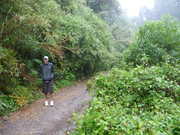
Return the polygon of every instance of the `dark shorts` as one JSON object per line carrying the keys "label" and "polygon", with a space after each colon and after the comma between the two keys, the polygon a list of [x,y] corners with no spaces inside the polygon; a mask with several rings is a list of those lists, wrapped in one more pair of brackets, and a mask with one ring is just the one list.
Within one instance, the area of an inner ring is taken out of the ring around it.
{"label": "dark shorts", "polygon": [[43,81],[43,88],[42,92],[45,94],[49,94],[48,93],[52,94],[53,92],[53,80],[49,80],[51,81]]}

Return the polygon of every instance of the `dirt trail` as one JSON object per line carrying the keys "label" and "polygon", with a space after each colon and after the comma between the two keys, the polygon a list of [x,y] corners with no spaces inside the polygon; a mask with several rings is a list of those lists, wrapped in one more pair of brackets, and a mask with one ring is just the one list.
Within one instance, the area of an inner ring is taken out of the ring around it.
{"label": "dirt trail", "polygon": [[12,114],[11,116],[7,118],[3,118],[0,122],[1,123],[0,128],[0,135],[66,135],[65,131],[71,130],[75,127],[74,123],[71,120],[72,116],[71,118],[73,112],[80,112],[87,108],[89,102],[91,98],[88,93],[86,89],[86,82],[77,82],[72,86],[66,87],[62,89],[54,95],[55,105],[56,106],[52,107],[48,106],[48,107],[44,106],[44,99],[41,99],[26,107],[17,112]]}

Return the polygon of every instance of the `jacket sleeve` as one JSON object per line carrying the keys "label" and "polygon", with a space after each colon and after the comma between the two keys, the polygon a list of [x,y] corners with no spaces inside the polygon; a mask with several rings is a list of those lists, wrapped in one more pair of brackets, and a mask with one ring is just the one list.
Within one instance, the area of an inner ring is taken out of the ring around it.
{"label": "jacket sleeve", "polygon": [[52,64],[52,69],[53,79],[57,78],[56,77],[55,74],[55,70],[53,62]]}
{"label": "jacket sleeve", "polygon": [[52,64],[52,72],[54,75],[54,64]]}

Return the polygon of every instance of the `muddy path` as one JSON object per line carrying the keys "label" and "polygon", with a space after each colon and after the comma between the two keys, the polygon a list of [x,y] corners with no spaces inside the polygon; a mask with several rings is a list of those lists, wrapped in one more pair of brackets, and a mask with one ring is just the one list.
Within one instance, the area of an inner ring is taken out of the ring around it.
{"label": "muddy path", "polygon": [[11,114],[8,118],[1,118],[0,121],[0,135],[64,135],[68,134],[66,132],[73,129],[75,126],[74,122],[71,120],[72,116],[72,113],[77,112],[81,112],[86,108],[88,107],[88,104],[91,98],[88,93],[86,86],[86,82],[82,81],[84,82],[77,82],[73,85],[68,87],[63,88],[58,92],[55,93],[53,97],[55,103],[54,107],[46,106],[44,106],[44,99],[41,99],[37,101],[32,104],[25,107],[19,111]]}

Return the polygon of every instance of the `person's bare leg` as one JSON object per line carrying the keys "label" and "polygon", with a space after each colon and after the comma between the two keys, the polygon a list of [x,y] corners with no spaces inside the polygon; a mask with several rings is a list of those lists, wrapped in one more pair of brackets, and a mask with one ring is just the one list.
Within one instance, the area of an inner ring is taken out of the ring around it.
{"label": "person's bare leg", "polygon": [[44,81],[43,83],[43,92],[45,97],[44,104],[46,106],[48,106],[48,96],[47,89],[47,85]]}

